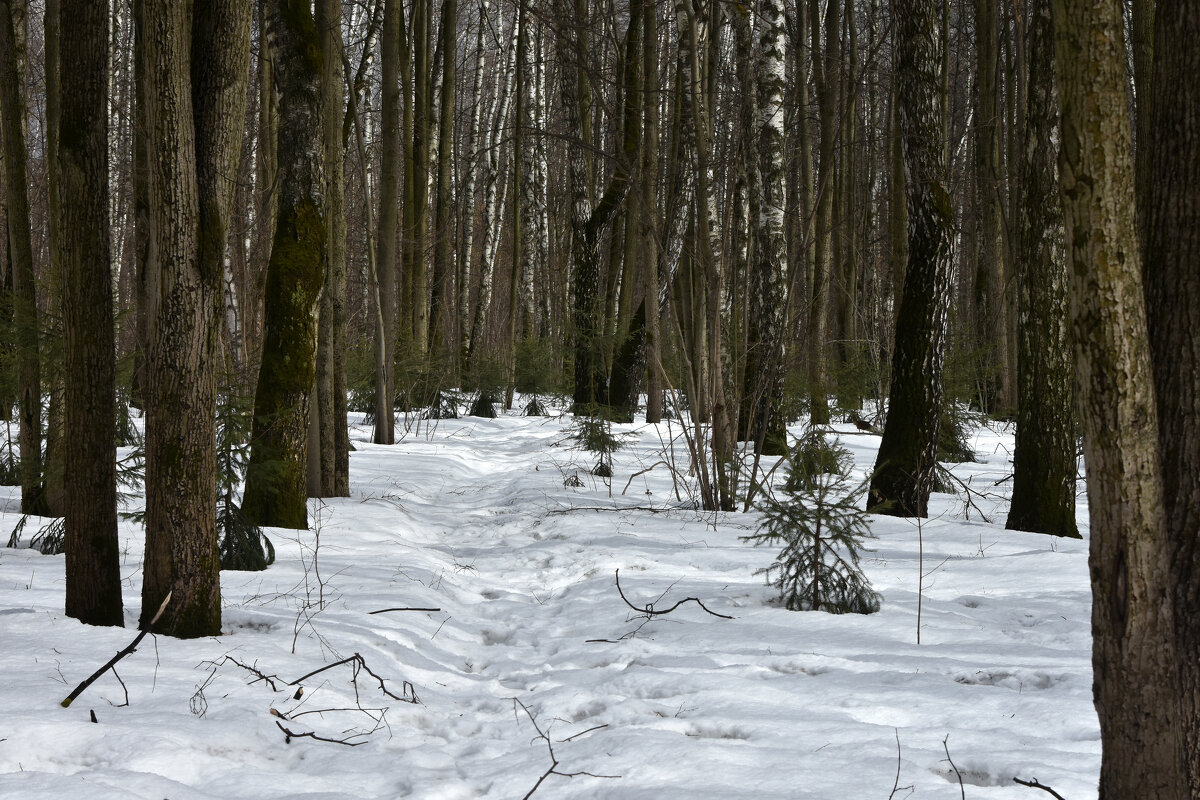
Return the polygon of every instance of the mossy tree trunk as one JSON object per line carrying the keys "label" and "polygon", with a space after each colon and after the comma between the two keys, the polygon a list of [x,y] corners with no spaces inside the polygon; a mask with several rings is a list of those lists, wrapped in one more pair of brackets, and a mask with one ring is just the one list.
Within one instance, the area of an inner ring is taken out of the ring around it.
{"label": "mossy tree trunk", "polygon": [[946,151],[942,125],[946,97],[942,90],[938,0],[898,0],[893,5],[897,22],[897,105],[899,133],[903,138],[908,220],[908,257],[903,296],[897,316],[887,419],[869,491],[868,507],[878,512],[904,516],[925,516],[936,463],[937,442],[943,390],[942,373],[950,292],[951,246],[953,211],[946,187]]}
{"label": "mossy tree trunk", "polygon": [[63,224],[59,249],[64,280],[65,402],[65,482],[72,489],[65,494],[66,614],[88,624],[123,626],[123,619],[117,524],[116,471],[115,354],[110,243],[106,101],[109,52],[109,19],[102,4],[84,3],[61,16],[62,73],[71,77],[63,85],[56,167]]}
{"label": "mossy tree trunk", "polygon": [[1078,400],[1083,427],[1090,519],[1089,569],[1092,583],[1093,694],[1100,725],[1102,752],[1099,792],[1101,800],[1137,797],[1188,798],[1183,772],[1172,599],[1174,593],[1165,528],[1158,426],[1134,207],[1134,176],[1126,86],[1127,70],[1120,0],[1054,0],[1056,74],[1061,113],[1060,183],[1066,227]]}
{"label": "mossy tree trunk", "polygon": [[1175,653],[1180,672],[1178,695],[1188,791],[1191,797],[1200,797],[1200,542],[1196,541],[1200,524],[1200,338],[1200,93],[1196,83],[1200,70],[1200,8],[1188,3],[1159,3],[1156,21],[1152,117],[1147,140],[1139,139],[1138,148],[1149,148],[1149,200],[1142,211],[1146,229],[1145,269],[1148,327],[1156,391],[1170,578],[1175,604]]}
{"label": "mossy tree trunk", "polygon": [[156,293],[147,361],[146,505],[146,551],[140,626],[146,627],[168,593],[173,597],[154,630],[183,638],[220,634],[219,560],[216,525],[216,366],[220,346],[223,299],[223,266],[247,92],[251,7],[236,0],[210,0],[193,7],[164,0],[144,0],[140,40],[145,47],[148,164],[150,168],[150,218]]}
{"label": "mossy tree trunk", "polygon": [[314,379],[317,342],[318,305],[324,281],[326,234],[323,61],[326,54],[307,0],[274,0],[269,4],[268,23],[280,99],[278,213],[266,284],[263,351],[256,391],[253,429],[243,508],[248,519],[259,525],[306,529],[307,425]]}
{"label": "mossy tree trunk", "polygon": [[1079,537],[1075,518],[1076,434],[1074,407],[1074,373],[1070,347],[1068,279],[1064,250],[1061,199],[1057,183],[1057,102],[1053,81],[1044,78],[1053,74],[1053,27],[1048,0],[1043,0],[1033,8],[1029,55],[1031,72],[1025,133],[1022,216],[1019,249],[1019,293],[1018,406],[1013,491],[1006,528],[1073,537]]}
{"label": "mossy tree trunk", "polygon": [[33,257],[27,164],[27,145],[26,106],[24,86],[26,0],[0,0],[0,134],[3,140],[4,170],[6,188],[8,249],[12,278],[12,300],[17,368],[20,461],[21,505],[23,513],[44,514],[46,510],[42,493],[41,364],[39,350],[39,318]]}

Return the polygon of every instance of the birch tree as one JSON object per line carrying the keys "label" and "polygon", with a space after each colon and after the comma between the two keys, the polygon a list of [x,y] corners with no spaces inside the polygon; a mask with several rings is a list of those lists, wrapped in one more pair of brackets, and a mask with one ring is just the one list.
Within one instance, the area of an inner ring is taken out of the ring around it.
{"label": "birch tree", "polygon": [[943,391],[942,374],[950,293],[950,248],[954,213],[946,186],[946,150],[942,124],[945,100],[941,87],[941,39],[938,32],[939,0],[895,0],[892,5],[897,27],[897,125],[903,144],[908,222],[908,254],[903,296],[897,315],[887,418],[869,491],[868,506],[877,512],[905,516],[925,516],[936,463],[937,441]]}

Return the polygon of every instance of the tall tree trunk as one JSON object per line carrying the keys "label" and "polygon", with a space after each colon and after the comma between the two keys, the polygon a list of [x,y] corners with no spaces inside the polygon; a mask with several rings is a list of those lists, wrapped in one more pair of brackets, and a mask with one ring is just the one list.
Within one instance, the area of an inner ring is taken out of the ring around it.
{"label": "tall tree trunk", "polygon": [[31,238],[32,222],[30,214],[27,163],[26,105],[24,87],[26,0],[0,0],[0,101],[7,208],[8,250],[12,271],[12,300],[17,362],[21,497],[22,513],[43,515],[46,511],[42,490],[41,365],[39,351],[39,318]]}
{"label": "tall tree trunk", "polygon": [[897,104],[899,132],[903,138],[908,218],[908,256],[903,297],[898,313],[887,419],[869,491],[868,506],[877,512],[905,516],[925,516],[936,464],[938,430],[943,392],[942,377],[950,287],[953,211],[946,187],[946,148],[942,124],[946,99],[940,87],[938,0],[894,0],[893,7],[897,23]]}
{"label": "tall tree trunk", "polygon": [[482,121],[486,115],[483,108],[484,48],[485,34],[488,23],[488,0],[481,0],[474,50],[474,61],[471,93],[468,99],[470,110],[470,120],[464,152],[465,157],[459,184],[462,188],[459,194],[459,218],[457,258],[457,343],[459,351],[459,368],[464,371],[467,366],[467,355],[470,341],[471,309],[470,301],[475,231],[475,199],[479,159],[478,154]]}
{"label": "tall tree trunk", "polygon": [[650,3],[643,9],[643,81],[641,98],[643,105],[643,134],[639,175],[642,213],[640,217],[639,241],[644,281],[645,302],[646,360],[648,364],[646,422],[657,423],[662,420],[662,375],[661,371],[662,345],[658,268],[659,204],[658,199],[660,115],[659,111],[660,95],[658,25],[657,4]]}
{"label": "tall tree trunk", "polygon": [[146,628],[168,592],[173,599],[154,630],[184,638],[220,633],[220,585],[215,513],[216,479],[215,428],[216,388],[215,366],[220,343],[223,265],[248,82],[250,6],[231,0],[210,0],[193,11],[174,3],[145,0],[142,41],[145,45],[151,178],[151,220],[159,293],[148,357],[146,459],[147,489],[145,578],[143,584],[141,625]]}
{"label": "tall tree trunk", "polygon": [[591,170],[585,147],[589,138],[585,121],[590,113],[590,77],[585,67],[585,57],[588,51],[586,6],[583,0],[576,0],[573,23],[568,32],[560,32],[558,38],[563,103],[567,118],[572,237],[571,256],[574,274],[572,318],[574,327],[575,381],[573,397],[576,413],[594,414],[599,406],[608,406],[609,400],[602,345],[603,319],[600,292],[600,241],[622,203],[629,188],[629,168],[636,156],[635,134],[628,130],[638,115],[626,115],[622,155],[617,160],[611,179],[602,196],[594,205],[591,199]]}
{"label": "tall tree trunk", "polygon": [[757,141],[758,200],[751,205],[757,212],[750,221],[753,238],[753,256],[750,268],[749,329],[746,373],[751,399],[748,427],[757,450],[769,455],[783,455],[787,450],[785,423],[781,408],[784,364],[783,339],[786,319],[783,281],[786,273],[786,248],[783,229],[785,184],[783,144],[784,32],[783,10],[778,0],[764,0],[759,9],[756,76],[758,98]]}
{"label": "tall tree trunk", "polygon": [[809,324],[809,393],[811,420],[813,424],[829,425],[827,332],[831,289],[832,260],[831,253],[837,146],[838,118],[841,111],[837,103],[841,64],[841,46],[840,3],[835,0],[826,3],[823,46],[818,0],[809,0],[809,23],[812,40],[813,68],[818,96],[820,131],[815,222],[814,269],[812,285]]}
{"label": "tall tree trunk", "polygon": [[999,0],[974,0],[977,87],[974,114],[975,152],[974,173],[978,230],[974,295],[975,349],[980,352],[979,373],[983,389],[981,399],[983,408],[990,413],[1011,411],[1014,399],[1009,387],[1007,317],[1003,294],[1006,282],[1001,220],[1000,170],[1000,114],[998,102],[999,16]]}
{"label": "tall tree trunk", "polygon": [[[58,136],[61,120],[60,62],[61,58],[60,33],[61,3],[57,0],[47,0],[43,19],[45,70],[45,90],[48,234],[49,272],[44,281],[48,286],[51,297],[61,304],[64,277],[61,252],[62,221],[61,212],[61,195],[59,189]],[[66,502],[64,421],[62,409],[65,391],[64,375],[60,374],[52,380],[47,415],[43,496],[46,510],[51,516],[65,515]],[[10,416],[7,408],[4,416]]]}
{"label": "tall tree trunk", "polygon": [[1149,149],[1149,201],[1143,210],[1146,233],[1145,267],[1148,325],[1160,427],[1158,440],[1164,485],[1164,510],[1171,568],[1169,579],[1175,602],[1175,652],[1180,672],[1178,693],[1187,783],[1191,797],[1200,797],[1200,546],[1195,535],[1200,528],[1200,489],[1196,477],[1200,469],[1200,269],[1200,92],[1195,83],[1200,70],[1200,11],[1194,4],[1159,2],[1155,26],[1154,80],[1151,105],[1153,120],[1146,139],[1138,139],[1139,157],[1143,146]]}
{"label": "tall tree trunk", "polygon": [[64,317],[66,390],[65,435],[71,446],[65,450],[66,516],[66,614],[89,624],[123,626],[123,619],[116,505],[115,354],[108,192],[107,73],[109,64],[108,15],[101,3],[85,3],[61,17],[62,73],[71,77],[63,86],[60,128],[49,135],[58,140],[56,164],[62,211],[61,265],[65,286],[63,309]]}
{"label": "tall tree trunk", "polygon": [[381,40],[381,142],[378,227],[375,239],[376,250],[375,263],[379,300],[377,313],[382,315],[375,343],[375,401],[373,441],[377,444],[394,444],[394,349],[396,337],[396,292],[397,230],[399,215],[398,172],[401,155],[400,100],[400,76],[401,0],[383,0],[384,7]]}
{"label": "tall tree trunk", "polygon": [[455,296],[453,290],[454,264],[453,260],[454,226],[452,217],[454,148],[453,143],[456,92],[457,32],[458,8],[457,0],[443,0],[440,25],[441,87],[439,102],[433,259],[431,317],[429,332],[429,356],[453,373],[456,363],[450,358],[454,315],[452,305]]}
{"label": "tall tree trunk", "polygon": [[1133,200],[1134,182],[1127,99],[1122,12],[1119,0],[1054,0],[1055,49],[1061,117],[1060,181],[1066,224],[1079,407],[1082,418],[1091,528],[1089,562],[1093,596],[1093,693],[1100,724],[1102,749],[1100,800],[1136,797],[1187,798],[1181,762],[1171,575],[1164,523],[1159,437]]}
{"label": "tall tree trunk", "polygon": [[317,307],[324,281],[327,207],[325,188],[323,120],[325,102],[322,41],[307,0],[271,0],[269,20],[280,100],[278,216],[267,277],[263,352],[255,398],[254,420],[243,507],[246,516],[256,524],[293,528],[307,528],[306,481],[307,441],[306,432],[314,378],[317,340]]}
{"label": "tall tree trunk", "polygon": [[[315,497],[348,496],[348,443],[344,365],[346,276],[346,232],[344,182],[345,147],[342,137],[344,110],[342,66],[339,58],[330,57],[324,60],[325,115],[323,128],[326,181],[327,214],[325,283],[322,292],[319,316],[318,349],[314,400],[316,426],[310,426],[309,443],[310,478],[309,495]],[[317,23],[326,53],[342,54],[340,0],[322,0],[317,8]]]}
{"label": "tall tree trunk", "polygon": [[410,210],[406,199],[407,232],[409,252],[405,267],[408,273],[406,280],[411,284],[411,355],[425,355],[429,329],[429,298],[427,249],[429,232],[428,209],[431,119],[432,115],[431,0],[413,0],[412,34],[410,38],[413,90],[413,122],[411,158],[406,167],[412,177],[412,197]]}
{"label": "tall tree trunk", "polygon": [[1019,259],[1020,346],[1018,353],[1018,405],[1013,492],[1006,528],[1078,538],[1075,516],[1076,450],[1073,365],[1070,348],[1068,278],[1064,253],[1062,207],[1057,182],[1057,102],[1053,82],[1044,78],[1054,73],[1053,34],[1050,0],[1042,0],[1034,6],[1029,53],[1031,74],[1025,132],[1022,214]]}

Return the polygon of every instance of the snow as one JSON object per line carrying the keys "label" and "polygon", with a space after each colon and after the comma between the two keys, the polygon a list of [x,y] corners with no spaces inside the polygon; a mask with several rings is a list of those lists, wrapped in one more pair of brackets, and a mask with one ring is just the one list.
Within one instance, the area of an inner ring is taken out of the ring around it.
{"label": "snow", "polygon": [[[312,503],[309,532],[268,529],[279,558],[267,572],[223,572],[223,636],[187,641],[148,636],[131,656],[101,678],[66,710],[58,702],[133,638],[140,600],[141,530],[122,522],[126,629],[88,628],[63,615],[63,557],[0,548],[0,796],[7,798],[525,798],[616,798],[1035,798],[1044,794],[1012,783],[1036,778],[1071,800],[1096,797],[1101,742],[1091,692],[1087,543],[1003,530],[1012,444],[1011,431],[978,431],[979,462],[951,468],[984,497],[935,495],[925,521],[872,517],[873,549],[862,561],[884,607],[872,617],[785,611],[754,571],[770,563],[773,553],[738,540],[755,525],[756,514],[712,514],[688,508],[688,481],[661,464],[625,482],[683,446],[679,424],[617,426],[630,434],[610,486],[587,473],[593,457],[568,448],[569,417],[502,417],[414,423],[395,447],[373,446],[367,426],[352,426],[351,497]],[[837,426],[861,476],[871,468],[879,438]],[[622,603],[613,577],[619,568],[622,589],[634,603],[662,609],[693,596],[725,620],[688,601],[669,614],[648,619]],[[355,654],[385,685],[348,662],[305,679],[299,700],[289,682]],[[0,524],[6,532],[20,519],[17,489],[9,489]],[[360,746],[285,736],[280,726]],[[232,659],[272,677],[276,690]],[[564,478],[578,474],[583,487],[564,486]]]}

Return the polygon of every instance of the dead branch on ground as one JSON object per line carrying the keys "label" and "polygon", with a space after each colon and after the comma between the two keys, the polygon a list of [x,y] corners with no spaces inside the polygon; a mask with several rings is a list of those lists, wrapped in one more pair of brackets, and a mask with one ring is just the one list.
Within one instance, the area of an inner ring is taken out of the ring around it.
{"label": "dead branch on ground", "polygon": [[625,595],[619,583],[619,568],[616,572],[616,586],[623,601],[633,610],[648,616],[662,616],[670,613],[686,602],[696,602],[704,611],[713,616],[725,619],[734,619],[734,617],[715,612],[706,607],[698,598],[689,597],[679,601],[669,608],[662,610],[655,610],[651,602],[642,607],[634,605]]}
{"label": "dead branch on ground", "polygon": [[[165,598],[148,626],[137,635],[130,644],[121,650],[99,669],[81,683],[60,703],[61,707],[66,708],[89,687],[106,672],[113,668],[120,660],[136,651],[137,647],[161,617],[170,601],[172,595],[170,591]],[[126,691],[126,704],[128,704],[128,696]]]}
{"label": "dead branch on ground", "polygon": [[550,767],[540,776],[535,784],[521,800],[527,800],[535,793],[547,777],[554,775],[570,778],[582,776],[607,779],[616,779],[621,776],[609,775],[601,775],[583,771],[569,773],[558,771],[559,761],[554,752],[551,740],[547,734],[541,729],[532,713],[519,699],[513,698],[515,715],[517,705],[525,712],[533,725],[537,734],[535,738],[543,740],[546,744],[551,761]]}
{"label": "dead branch on ground", "polygon": [[364,671],[378,682],[380,690],[386,695],[398,701],[414,704],[419,704],[419,700],[415,693],[415,689],[409,681],[403,681],[402,688],[402,695],[397,695],[388,689],[383,679],[369,668],[361,655],[356,652],[354,655],[312,671],[288,683],[291,687],[298,685],[303,681],[315,675],[342,665],[351,664],[352,668],[351,682],[354,687],[356,701],[359,701],[357,679],[359,671]]}
{"label": "dead branch on ground", "polygon": [[1027,787],[1040,789],[1050,794],[1058,800],[1065,800],[1065,798],[1050,787],[1042,784],[1035,778],[1027,781],[1014,777],[1013,781],[1018,784]]}

